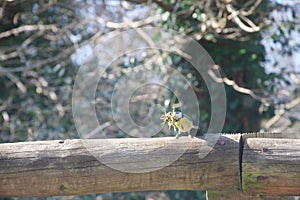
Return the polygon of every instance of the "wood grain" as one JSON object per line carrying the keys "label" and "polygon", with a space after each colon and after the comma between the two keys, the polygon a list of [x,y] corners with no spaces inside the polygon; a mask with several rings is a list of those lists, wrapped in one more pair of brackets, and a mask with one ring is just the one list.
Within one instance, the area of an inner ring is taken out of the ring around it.
{"label": "wood grain", "polygon": [[243,191],[249,194],[263,194],[286,195],[300,195],[300,140],[264,138],[248,138],[244,145],[242,169],[242,185]]}
{"label": "wood grain", "polygon": [[[209,137],[205,139],[182,137],[177,140],[173,138],[143,138],[84,140],[46,141],[0,144],[0,197],[55,196],[108,192],[141,191],[152,190],[183,190],[236,189],[240,188],[239,163],[239,145],[240,135],[220,135],[215,145],[210,143]],[[177,153],[184,152],[176,160],[168,165],[162,161],[169,159]],[[156,160],[153,156],[149,160],[148,155],[160,150]]]}

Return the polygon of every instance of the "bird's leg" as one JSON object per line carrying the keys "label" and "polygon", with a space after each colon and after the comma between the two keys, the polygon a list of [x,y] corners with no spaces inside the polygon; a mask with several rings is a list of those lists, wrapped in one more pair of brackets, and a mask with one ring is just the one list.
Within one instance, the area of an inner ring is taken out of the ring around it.
{"label": "bird's leg", "polygon": [[168,123],[168,127],[169,131],[172,125],[169,121]]}
{"label": "bird's leg", "polygon": [[175,132],[176,130],[176,126],[173,125],[173,128]]}
{"label": "bird's leg", "polygon": [[179,138],[181,133],[179,129],[178,132],[175,137],[177,140]]}

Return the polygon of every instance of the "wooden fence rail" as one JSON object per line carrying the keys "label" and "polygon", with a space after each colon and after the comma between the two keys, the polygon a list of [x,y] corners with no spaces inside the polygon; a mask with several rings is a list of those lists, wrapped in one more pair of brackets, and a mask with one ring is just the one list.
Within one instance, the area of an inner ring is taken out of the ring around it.
{"label": "wooden fence rail", "polygon": [[[225,199],[234,196],[239,196],[239,199],[250,199],[248,195],[255,199],[260,195],[300,195],[300,140],[268,138],[251,138],[239,134],[235,135],[220,135],[215,142],[211,143],[215,134],[204,139],[183,137],[177,139],[169,137],[163,138],[135,138],[84,140],[44,141],[0,144],[0,197],[58,196],[77,195],[106,192],[142,191],[151,190],[207,190],[210,199]],[[183,152],[178,157],[178,152]]]}

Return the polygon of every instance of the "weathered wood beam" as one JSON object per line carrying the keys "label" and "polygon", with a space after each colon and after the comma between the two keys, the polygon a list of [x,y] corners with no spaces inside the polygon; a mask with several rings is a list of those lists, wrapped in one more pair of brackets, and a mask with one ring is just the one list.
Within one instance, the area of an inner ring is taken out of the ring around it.
{"label": "weathered wood beam", "polygon": [[[178,139],[173,138],[151,138],[86,140],[44,141],[0,144],[0,197],[17,197],[65,195],[70,195],[109,192],[139,191],[152,190],[207,190],[211,189],[230,190],[237,190],[240,186],[239,163],[239,145],[240,135],[221,135],[214,146],[213,139],[206,139],[182,137]],[[184,152],[177,160],[169,165],[165,166],[164,159],[168,159],[180,151]],[[161,151],[156,159],[147,159],[148,155],[157,151]],[[97,155],[105,164],[96,159],[93,155]],[[139,172],[142,168],[144,171],[147,166],[149,171]],[[85,146],[89,145],[89,152]],[[124,170],[117,170],[119,168]]]}
{"label": "weathered wood beam", "polygon": [[[208,190],[208,198],[213,199],[228,199],[233,195],[241,199],[260,199],[264,194],[263,199],[274,199],[271,195],[300,195],[300,140],[260,138],[252,138],[253,135],[238,135],[222,135],[215,141],[215,135],[208,136],[204,139],[182,137],[177,140],[173,138],[147,138],[84,140],[47,141],[14,143],[0,144],[0,197],[7,197],[52,196],[57,195],[62,196],[106,192],[143,191],[148,190]],[[284,196],[278,197],[276,199],[284,199]],[[240,180],[240,169],[242,176]],[[178,151],[183,153],[178,155]]]}
{"label": "weathered wood beam", "polygon": [[250,138],[245,141],[244,146],[242,164],[242,188],[245,193],[250,194],[262,194],[285,195],[300,195],[300,139],[282,139],[260,138]]}

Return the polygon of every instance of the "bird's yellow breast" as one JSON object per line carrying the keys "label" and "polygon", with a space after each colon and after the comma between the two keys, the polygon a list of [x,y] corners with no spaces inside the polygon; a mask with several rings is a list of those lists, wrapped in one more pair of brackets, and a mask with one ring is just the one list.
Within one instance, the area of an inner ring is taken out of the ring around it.
{"label": "bird's yellow breast", "polygon": [[186,117],[182,117],[182,118],[175,122],[175,126],[179,129],[180,132],[186,132],[190,133],[190,132],[193,127],[193,125],[192,121],[191,121]]}

